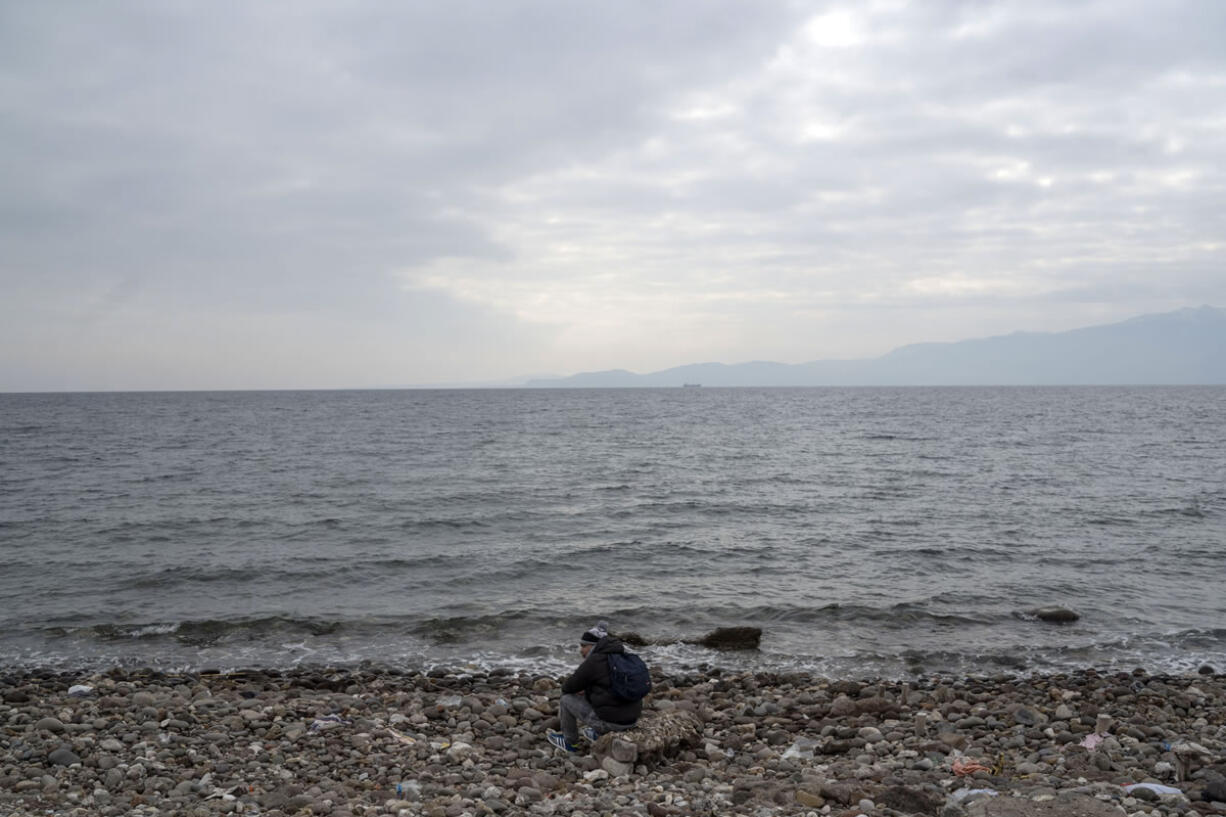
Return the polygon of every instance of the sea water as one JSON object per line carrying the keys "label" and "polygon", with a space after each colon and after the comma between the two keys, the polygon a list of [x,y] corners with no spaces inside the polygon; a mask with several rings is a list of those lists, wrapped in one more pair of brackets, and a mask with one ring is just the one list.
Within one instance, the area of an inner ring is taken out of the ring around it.
{"label": "sea water", "polygon": [[[178,393],[0,394],[0,667],[102,668],[115,665],[181,669],[359,664],[560,670],[575,664],[577,636],[599,618],[660,643],[642,650],[660,668],[797,669],[852,676],[1053,671],[1074,667],[1193,671],[1204,663],[1226,671],[1226,388],[904,388],[365,391]],[[719,626],[762,627],[760,651],[722,654],[685,643]],[[1060,626],[1036,620],[1028,611],[1048,604],[1068,607],[1080,620]]]}

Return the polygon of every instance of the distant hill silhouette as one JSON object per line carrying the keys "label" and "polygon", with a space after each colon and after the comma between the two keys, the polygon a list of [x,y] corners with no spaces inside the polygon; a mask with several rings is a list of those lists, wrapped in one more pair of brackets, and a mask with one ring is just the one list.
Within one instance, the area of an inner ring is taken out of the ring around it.
{"label": "distant hill silhouette", "polygon": [[690,364],[647,374],[618,370],[583,373],[563,378],[530,380],[527,387],[605,388],[610,387],[677,387],[687,383],[715,386],[985,385],[1097,385],[1226,384],[1226,310],[1204,306],[1137,317],[1123,322],[1056,333],[1019,333],[950,343],[923,343],[904,346],[874,359],[816,361],[799,364],[753,362],[730,365],[718,363]]}

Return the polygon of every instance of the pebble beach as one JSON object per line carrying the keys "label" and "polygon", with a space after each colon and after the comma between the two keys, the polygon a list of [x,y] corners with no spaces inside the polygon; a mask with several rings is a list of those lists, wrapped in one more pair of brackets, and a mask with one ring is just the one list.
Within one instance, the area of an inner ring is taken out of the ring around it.
{"label": "pebble beach", "polygon": [[560,678],[526,673],[409,672],[368,668],[176,674],[123,670],[87,675],[26,671],[0,676],[0,813],[15,815],[326,815],[340,817],[491,815],[787,815],[987,817],[1226,814],[1226,677],[1205,666],[1198,675],[1177,676],[1085,671],[1056,675],[890,680],[836,680],[805,675],[707,672],[656,678],[643,721],[676,719],[694,726],[663,753],[636,756],[633,739],[616,741],[604,758],[585,743],[571,756],[547,744],[545,730],[555,727]]}

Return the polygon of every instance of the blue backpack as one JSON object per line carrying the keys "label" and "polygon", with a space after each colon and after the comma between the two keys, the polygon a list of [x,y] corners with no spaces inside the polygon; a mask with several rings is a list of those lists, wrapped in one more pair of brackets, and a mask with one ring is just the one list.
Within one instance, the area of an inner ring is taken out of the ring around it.
{"label": "blue backpack", "polygon": [[610,688],[613,694],[620,698],[631,701],[642,699],[651,691],[652,685],[649,671],[646,665],[638,655],[627,652],[609,653],[607,657],[610,676]]}

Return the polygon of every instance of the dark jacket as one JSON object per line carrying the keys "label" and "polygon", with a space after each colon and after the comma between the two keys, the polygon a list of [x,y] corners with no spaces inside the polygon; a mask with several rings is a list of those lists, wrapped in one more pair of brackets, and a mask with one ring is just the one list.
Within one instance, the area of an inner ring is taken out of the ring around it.
{"label": "dark jacket", "polygon": [[643,704],[641,700],[629,701],[612,694],[607,654],[624,652],[624,645],[612,635],[600,640],[576,670],[562,685],[562,694],[572,694],[582,691],[598,716],[606,722],[621,725],[635,724],[641,713]]}

